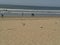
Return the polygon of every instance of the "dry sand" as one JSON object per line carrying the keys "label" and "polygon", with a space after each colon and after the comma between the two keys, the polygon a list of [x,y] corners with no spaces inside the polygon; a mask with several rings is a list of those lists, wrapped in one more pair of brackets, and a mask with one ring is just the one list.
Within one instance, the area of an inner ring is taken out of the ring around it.
{"label": "dry sand", "polygon": [[35,18],[37,17],[33,18],[32,17],[30,18],[26,18],[28,17],[24,18],[0,18],[0,45],[60,45],[60,17],[45,17]]}

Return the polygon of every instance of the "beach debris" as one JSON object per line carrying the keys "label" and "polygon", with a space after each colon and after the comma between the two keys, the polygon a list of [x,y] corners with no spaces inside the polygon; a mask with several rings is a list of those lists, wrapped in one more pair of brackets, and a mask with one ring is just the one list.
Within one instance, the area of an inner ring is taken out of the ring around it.
{"label": "beach debris", "polygon": [[9,29],[7,30],[11,30],[13,29]]}
{"label": "beach debris", "polygon": [[58,22],[55,22],[55,24],[58,24]]}
{"label": "beach debris", "polygon": [[25,25],[25,23],[21,23],[23,24],[24,27]]}
{"label": "beach debris", "polygon": [[56,31],[56,29],[53,30]]}
{"label": "beach debris", "polygon": [[42,28],[43,28],[43,26],[39,27]]}
{"label": "beach debris", "polygon": [[9,31],[13,31],[17,28],[10,28],[6,29]]}

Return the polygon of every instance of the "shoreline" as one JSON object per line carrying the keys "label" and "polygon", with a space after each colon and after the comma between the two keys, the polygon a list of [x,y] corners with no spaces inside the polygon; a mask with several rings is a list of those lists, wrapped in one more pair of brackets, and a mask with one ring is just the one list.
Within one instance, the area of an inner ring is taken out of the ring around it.
{"label": "shoreline", "polygon": [[4,16],[3,19],[0,15],[0,20],[55,20],[60,19],[60,16],[39,16],[41,17],[36,16],[32,17],[34,16],[24,16],[26,17],[22,16],[18,17],[19,16]]}
{"label": "shoreline", "polygon": [[[5,17],[8,18],[8,17],[13,18],[15,17],[20,18],[18,17],[24,18],[22,17],[26,18],[30,18],[33,17],[34,18],[45,17],[60,17],[60,16],[3,16],[5,19]],[[0,18],[2,17],[1,15]]]}

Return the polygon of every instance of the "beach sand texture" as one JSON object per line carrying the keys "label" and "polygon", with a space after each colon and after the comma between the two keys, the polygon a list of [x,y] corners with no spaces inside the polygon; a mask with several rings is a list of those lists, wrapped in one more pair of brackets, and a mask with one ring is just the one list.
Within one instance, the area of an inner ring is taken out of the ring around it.
{"label": "beach sand texture", "polygon": [[24,18],[23,19],[21,18],[0,18],[0,45],[60,45],[60,17],[41,17],[37,19],[36,16],[34,19],[30,18],[32,19],[26,18],[28,19]]}

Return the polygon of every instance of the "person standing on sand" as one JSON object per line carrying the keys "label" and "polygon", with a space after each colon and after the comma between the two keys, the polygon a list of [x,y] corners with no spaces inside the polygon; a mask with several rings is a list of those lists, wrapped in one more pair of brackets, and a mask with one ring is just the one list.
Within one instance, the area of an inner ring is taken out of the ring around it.
{"label": "person standing on sand", "polygon": [[32,16],[34,16],[34,13],[32,13]]}
{"label": "person standing on sand", "polygon": [[8,9],[1,11],[1,17],[3,18],[4,17],[4,13],[9,10],[6,10]]}
{"label": "person standing on sand", "polygon": [[1,15],[2,19],[4,15],[2,13]]}

